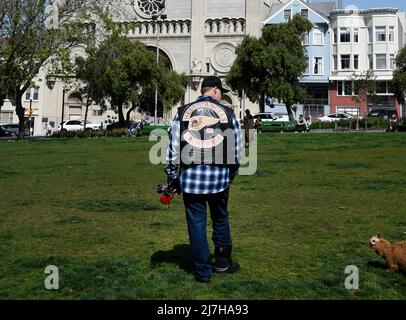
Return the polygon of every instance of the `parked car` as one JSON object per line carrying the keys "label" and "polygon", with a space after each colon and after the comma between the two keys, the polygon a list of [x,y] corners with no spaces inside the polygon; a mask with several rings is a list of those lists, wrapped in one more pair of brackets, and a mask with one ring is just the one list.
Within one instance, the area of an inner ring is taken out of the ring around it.
{"label": "parked car", "polygon": [[279,114],[267,112],[263,112],[265,113],[257,113],[254,115],[254,119],[256,119],[260,118],[263,124],[265,124],[271,122],[289,122],[289,116],[286,114]]}
{"label": "parked car", "polygon": [[[85,124],[84,120],[68,120],[63,122],[63,130],[70,131],[78,131],[83,130],[85,126],[84,124]],[[86,121],[86,130],[97,130],[101,129],[99,124],[94,124],[89,121]],[[61,131],[62,127],[62,122],[61,122],[58,127],[58,131]]]}
{"label": "parked car", "polygon": [[139,120],[140,121],[130,121],[123,127],[119,122],[115,122],[111,124],[109,124],[106,128],[106,130],[125,129],[127,129],[127,132],[128,136],[138,136],[142,135],[142,127],[143,129],[145,123],[143,121]]}
{"label": "parked car", "polygon": [[[92,123],[91,121],[87,120],[86,123],[86,129],[98,130],[101,129],[101,124]],[[85,122],[84,120],[80,120],[83,122],[83,127]]]}
{"label": "parked car", "polygon": [[342,120],[346,120],[355,119],[355,117],[347,113],[332,113],[318,118],[319,121],[326,122],[332,122]]}
{"label": "parked car", "polygon": [[290,120],[289,121],[289,116],[288,114],[280,113],[274,113],[274,116],[278,117],[277,118],[276,122],[277,121],[289,122]]}
{"label": "parked car", "polygon": [[387,119],[388,118],[392,117],[394,114],[397,115],[397,111],[395,107],[391,108],[380,107],[376,107],[375,109],[373,106],[367,114],[366,117],[382,117]]}
{"label": "parked car", "polygon": [[1,126],[0,127],[0,137],[12,137],[17,136],[17,132],[16,134],[14,131],[11,131]]}
{"label": "parked car", "polygon": [[[106,130],[123,129],[127,129],[128,127],[129,126],[125,124],[123,127],[118,121],[107,125],[106,128]],[[133,123],[131,120],[130,124]]]}
{"label": "parked car", "polygon": [[2,127],[2,128],[15,133],[17,136],[19,132],[19,124],[5,124],[0,126]]}

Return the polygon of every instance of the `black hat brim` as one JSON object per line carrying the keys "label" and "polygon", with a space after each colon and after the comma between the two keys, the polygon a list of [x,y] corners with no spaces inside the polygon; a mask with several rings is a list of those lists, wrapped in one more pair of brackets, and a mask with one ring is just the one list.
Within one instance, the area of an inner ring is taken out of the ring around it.
{"label": "black hat brim", "polygon": [[230,90],[223,88],[220,89],[223,94],[226,93],[230,92]]}

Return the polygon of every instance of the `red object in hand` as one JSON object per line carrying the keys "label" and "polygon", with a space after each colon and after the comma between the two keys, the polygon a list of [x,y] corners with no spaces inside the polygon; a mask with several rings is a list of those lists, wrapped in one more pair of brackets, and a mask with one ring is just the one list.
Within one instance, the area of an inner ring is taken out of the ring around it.
{"label": "red object in hand", "polygon": [[160,198],[161,203],[165,205],[169,204],[172,200],[173,199],[175,194],[170,195],[170,196],[166,194],[162,194]]}

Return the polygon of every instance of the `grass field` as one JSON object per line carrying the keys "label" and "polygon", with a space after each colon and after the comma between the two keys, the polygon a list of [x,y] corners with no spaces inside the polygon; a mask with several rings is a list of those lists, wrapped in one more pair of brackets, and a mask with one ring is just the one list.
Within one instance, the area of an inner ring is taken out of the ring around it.
{"label": "grass field", "polygon": [[[258,146],[258,169],[255,176],[238,176],[231,190],[229,207],[235,258],[241,265],[241,272],[229,276],[213,275],[211,283],[207,285],[195,282],[191,270],[186,225],[181,197],[176,198],[170,208],[160,205],[156,184],[166,182],[162,165],[151,165],[147,154],[153,144],[146,137],[136,138],[80,139],[27,142],[0,142],[0,299],[406,299],[406,274],[387,274],[383,258],[376,255],[367,243],[372,235],[379,232],[392,241],[406,240],[406,135],[385,133],[293,134],[260,134]],[[359,271],[359,290],[348,291],[343,285],[347,275],[343,272],[347,265],[356,265]],[[59,267],[59,290],[44,289],[45,269],[49,264]]]}

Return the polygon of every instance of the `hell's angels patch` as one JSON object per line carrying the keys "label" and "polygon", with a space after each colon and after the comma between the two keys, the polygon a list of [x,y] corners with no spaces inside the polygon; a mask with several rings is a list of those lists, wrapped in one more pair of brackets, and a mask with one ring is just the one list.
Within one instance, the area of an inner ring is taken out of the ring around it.
{"label": "hell's angels patch", "polygon": [[[212,103],[206,101],[204,102],[200,102],[192,105],[186,109],[183,115],[182,121],[189,122],[188,130],[182,134],[185,141],[194,147],[206,149],[215,147],[223,142],[224,138],[221,134],[217,134],[217,135],[206,140],[202,140],[191,134],[192,131],[198,131],[205,130],[208,136],[214,133],[214,129],[209,127],[213,126],[220,122],[221,123],[228,123],[228,119],[227,115],[222,108]],[[206,109],[209,111],[203,115],[192,115],[197,109],[201,110]]]}

